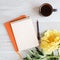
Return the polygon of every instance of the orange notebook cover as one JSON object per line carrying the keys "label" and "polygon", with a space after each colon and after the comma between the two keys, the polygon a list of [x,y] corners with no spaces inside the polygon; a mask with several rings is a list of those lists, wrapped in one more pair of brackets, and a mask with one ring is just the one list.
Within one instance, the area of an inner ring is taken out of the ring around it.
{"label": "orange notebook cover", "polygon": [[15,21],[20,20],[26,18],[26,16],[24,15],[22,15],[14,19],[12,19],[12,20],[5,23],[4,24],[7,31],[10,39],[16,52],[18,51],[18,49],[15,38],[14,37],[14,33],[13,35],[12,29],[10,23]]}

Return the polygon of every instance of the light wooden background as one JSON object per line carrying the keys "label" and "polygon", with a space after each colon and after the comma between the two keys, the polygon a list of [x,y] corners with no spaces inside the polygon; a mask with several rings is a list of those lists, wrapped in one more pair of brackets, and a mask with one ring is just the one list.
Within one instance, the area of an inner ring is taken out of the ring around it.
{"label": "light wooden background", "polygon": [[[0,60],[20,60],[18,56],[15,52],[14,50],[11,42],[4,26],[4,24],[5,22],[10,20],[14,18],[23,14],[27,14],[26,15],[31,17],[33,20],[35,25],[36,23],[37,18],[40,22],[41,20],[46,21],[51,21],[49,20],[54,21],[60,21],[60,0],[0,0]],[[39,15],[38,10],[39,10],[38,7],[42,4],[44,3],[49,3],[54,7],[52,8],[57,8],[58,10],[58,11],[54,13],[54,11],[51,16],[47,17],[43,17]]]}

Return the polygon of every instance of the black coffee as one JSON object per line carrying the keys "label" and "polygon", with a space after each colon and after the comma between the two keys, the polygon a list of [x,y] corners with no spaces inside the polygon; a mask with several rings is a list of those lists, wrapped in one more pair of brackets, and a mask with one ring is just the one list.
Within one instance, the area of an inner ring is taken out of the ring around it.
{"label": "black coffee", "polygon": [[51,5],[49,4],[44,4],[41,8],[41,9],[40,13],[44,16],[48,16],[52,13],[52,9],[53,9]]}

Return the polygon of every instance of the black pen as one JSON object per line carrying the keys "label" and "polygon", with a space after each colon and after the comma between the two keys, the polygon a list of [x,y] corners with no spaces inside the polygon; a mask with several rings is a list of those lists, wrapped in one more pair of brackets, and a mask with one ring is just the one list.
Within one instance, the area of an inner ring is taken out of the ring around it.
{"label": "black pen", "polygon": [[39,29],[39,23],[37,19],[37,36],[38,40],[40,40],[40,36]]}
{"label": "black pen", "polygon": [[[39,23],[37,19],[37,37],[39,42],[40,42],[40,38],[39,27]],[[38,47],[35,47],[37,52],[42,55],[44,54],[40,51]]]}

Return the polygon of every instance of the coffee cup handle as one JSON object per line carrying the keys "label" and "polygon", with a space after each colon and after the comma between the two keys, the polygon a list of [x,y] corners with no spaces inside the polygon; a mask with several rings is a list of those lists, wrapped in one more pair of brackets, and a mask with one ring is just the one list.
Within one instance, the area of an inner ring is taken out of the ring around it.
{"label": "coffee cup handle", "polygon": [[53,9],[53,12],[56,12],[57,10],[58,9]]}

